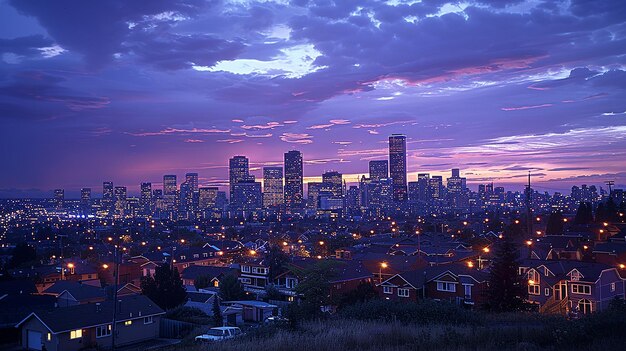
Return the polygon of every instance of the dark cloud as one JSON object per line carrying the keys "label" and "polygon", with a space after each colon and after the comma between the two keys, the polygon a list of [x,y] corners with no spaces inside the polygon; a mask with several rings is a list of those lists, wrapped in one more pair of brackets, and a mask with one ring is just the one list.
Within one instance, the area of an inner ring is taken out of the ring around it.
{"label": "dark cloud", "polygon": [[41,54],[40,48],[48,47],[54,44],[52,41],[39,34],[11,39],[4,39],[0,38],[0,54],[7,53],[11,53],[22,56],[33,56]]}

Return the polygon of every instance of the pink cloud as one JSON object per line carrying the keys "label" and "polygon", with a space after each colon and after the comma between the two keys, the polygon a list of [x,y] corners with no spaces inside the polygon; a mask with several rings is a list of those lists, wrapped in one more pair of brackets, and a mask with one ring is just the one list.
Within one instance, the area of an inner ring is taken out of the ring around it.
{"label": "pink cloud", "polygon": [[204,134],[225,133],[230,133],[230,129],[221,130],[223,129],[205,129],[201,128],[183,129],[173,128],[169,127],[165,129],[157,132],[156,132],[126,133],[127,134],[135,136],[156,136],[172,134]]}
{"label": "pink cloud", "polygon": [[305,144],[309,144],[314,142],[311,140],[312,136],[306,133],[283,133],[280,137],[281,140],[288,143]]}
{"label": "pink cloud", "polygon": [[239,143],[245,141],[242,139],[223,139],[221,140],[217,140],[217,142],[223,143],[227,143],[232,144]]}
{"label": "pink cloud", "polygon": [[273,128],[284,126],[284,124],[277,122],[267,122],[266,124],[256,125],[244,125],[240,127],[247,130],[256,130],[275,129]]}
{"label": "pink cloud", "polygon": [[504,111],[512,111],[523,110],[540,108],[549,107],[553,106],[553,104],[549,103],[545,104],[535,105],[524,106],[512,107],[502,107],[501,110]]}
{"label": "pink cloud", "polygon": [[204,141],[199,139],[187,139],[183,142],[190,143],[204,143]]}

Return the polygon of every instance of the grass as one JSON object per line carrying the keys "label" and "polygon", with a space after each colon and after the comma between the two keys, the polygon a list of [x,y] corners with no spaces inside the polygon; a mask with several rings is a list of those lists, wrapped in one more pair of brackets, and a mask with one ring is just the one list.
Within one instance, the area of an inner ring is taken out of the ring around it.
{"label": "grass", "polygon": [[[546,317],[535,314],[490,314],[478,312],[475,321],[464,315],[459,318],[451,318],[447,313],[451,311],[449,306],[441,306],[447,317],[439,321],[435,320],[431,316],[424,320],[381,319],[377,316],[356,318],[340,315],[335,318],[302,322],[294,329],[282,329],[264,326],[253,330],[239,339],[200,345],[194,344],[192,336],[187,338],[172,350],[255,351],[260,350],[285,351],[289,350],[310,351],[363,350],[361,351],[386,350],[401,351],[408,350],[432,351],[453,350],[485,350],[489,351],[516,350],[566,350],[570,351],[587,350],[621,350],[626,341],[625,310],[623,304],[620,310],[604,312],[577,321],[569,321],[562,318]],[[434,307],[428,305],[427,310],[432,312]],[[364,305],[360,308],[367,310],[368,306]],[[382,305],[377,305],[371,308],[377,309]],[[416,306],[405,306],[409,309]]]}

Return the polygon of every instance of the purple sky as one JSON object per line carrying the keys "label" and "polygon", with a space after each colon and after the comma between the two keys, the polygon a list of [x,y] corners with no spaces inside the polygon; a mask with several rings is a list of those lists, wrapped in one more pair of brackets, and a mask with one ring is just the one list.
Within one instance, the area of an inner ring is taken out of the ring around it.
{"label": "purple sky", "polygon": [[91,2],[79,0],[0,0],[0,197],[49,195],[51,189],[62,186],[71,197],[81,187],[91,186],[98,195],[104,180],[128,186],[132,193],[143,180],[159,184],[164,173],[199,172],[202,185],[223,183],[227,176],[227,159],[236,154],[247,154],[254,169],[281,162],[285,150],[300,149],[305,156],[305,176],[314,177],[329,169],[349,175],[348,181],[367,171],[368,160],[386,158],[387,136],[393,133],[407,134],[409,181],[415,180],[417,171],[448,176],[450,168],[459,167],[472,184],[490,181],[518,190],[529,169],[534,174],[538,190],[562,190],[581,183],[601,185],[606,179],[626,187],[626,1],[539,1],[493,0],[454,2],[434,0],[412,1],[326,1],[114,0]]}

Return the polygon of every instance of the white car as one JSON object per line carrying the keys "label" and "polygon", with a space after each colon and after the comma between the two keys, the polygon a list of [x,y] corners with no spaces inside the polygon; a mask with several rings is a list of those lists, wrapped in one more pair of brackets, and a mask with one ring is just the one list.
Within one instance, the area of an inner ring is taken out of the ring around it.
{"label": "white car", "polygon": [[241,329],[237,327],[215,327],[210,329],[209,329],[207,333],[195,337],[195,341],[202,342],[215,341],[219,341],[234,338],[238,336],[243,335]]}

